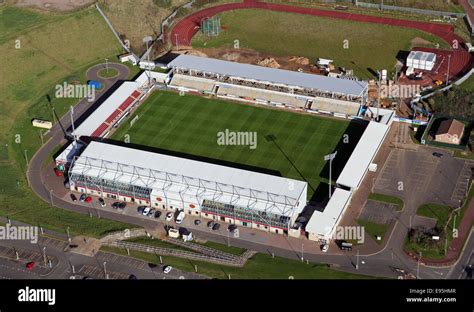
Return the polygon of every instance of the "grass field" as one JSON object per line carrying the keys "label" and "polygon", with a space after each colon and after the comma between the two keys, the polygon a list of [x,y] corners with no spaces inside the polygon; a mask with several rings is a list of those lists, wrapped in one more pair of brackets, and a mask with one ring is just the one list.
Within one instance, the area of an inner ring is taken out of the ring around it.
{"label": "grass field", "polygon": [[72,234],[79,233],[98,236],[108,232],[129,227],[125,224],[103,219],[92,219],[87,216],[52,207],[37,198],[26,184],[25,176],[26,168],[24,152],[31,158],[40,145],[39,129],[31,127],[31,119],[38,118],[52,120],[51,112],[46,99],[47,94],[51,95],[52,102],[58,115],[64,114],[70,105],[74,105],[79,99],[58,99],[53,96],[55,85],[68,81],[75,80],[86,83],[85,71],[92,65],[103,62],[106,56],[112,61],[121,50],[116,40],[95,9],[89,9],[66,14],[46,13],[4,5],[0,9],[0,52],[1,56],[0,77],[1,81],[0,86],[0,147],[0,215],[35,225],[39,224],[47,228],[63,232],[69,226]]}
{"label": "grass field", "polygon": [[[365,220],[358,219],[356,222],[361,226],[363,226],[367,234],[369,234],[373,240],[379,244],[383,242],[386,233],[389,227],[389,224],[381,224]],[[382,240],[377,240],[377,236],[383,237],[382,238]]]}
{"label": "grass field", "polygon": [[[333,151],[348,126],[349,122],[345,120],[324,118],[240,104],[193,95],[181,96],[174,92],[158,91],[151,95],[147,102],[141,106],[137,112],[139,119],[131,128],[125,123],[111,138],[123,142],[124,135],[128,135],[132,144],[157,148],[184,156],[197,156],[209,161],[220,162],[237,167],[244,165],[295,179],[308,181],[310,186],[308,192],[310,197],[320,182],[320,173],[325,163],[323,156]],[[248,131],[257,133],[257,144],[255,149],[251,149],[247,146],[225,145],[217,145],[217,133],[227,130],[234,131]],[[275,140],[268,140],[271,135]]]}
{"label": "grass field", "polygon": [[[250,48],[262,52],[280,56],[290,56],[295,55],[308,57],[313,62],[319,57],[333,59],[335,65],[354,70],[355,74],[363,78],[373,77],[369,69],[377,70],[382,68],[392,70],[396,62],[396,57],[400,50],[409,50],[412,46],[411,42],[414,38],[418,37],[431,42],[437,42],[444,48],[448,47],[447,43],[430,34],[412,29],[376,24],[358,22],[281,12],[245,9],[220,13],[221,25],[225,28],[217,38],[209,38],[200,33],[193,38],[192,45],[197,48],[228,47],[233,47],[234,40],[238,40],[241,48]],[[343,48],[344,40],[348,40],[348,49]]]}
{"label": "grass field", "polygon": [[[198,267],[198,273],[212,278],[221,279],[228,279],[229,274],[232,279],[289,279],[291,275],[295,279],[373,279],[374,277],[353,274],[335,270],[330,268],[326,264],[303,263],[299,261],[277,257],[273,258],[269,255],[260,253],[249,259],[244,268],[238,268],[191,260],[168,256],[162,256],[164,264],[173,266],[173,267],[186,272],[193,272],[196,264]],[[130,256],[141,259],[150,263],[159,264],[159,255],[130,250]],[[101,250],[112,252],[123,255],[127,255],[126,250],[115,247],[102,247]]]}

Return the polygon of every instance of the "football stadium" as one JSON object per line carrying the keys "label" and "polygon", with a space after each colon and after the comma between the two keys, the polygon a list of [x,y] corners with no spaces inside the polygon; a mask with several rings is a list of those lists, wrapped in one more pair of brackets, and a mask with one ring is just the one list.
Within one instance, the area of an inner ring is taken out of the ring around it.
{"label": "football stadium", "polygon": [[[187,214],[266,231],[299,237],[304,231],[312,241],[328,241],[349,203],[353,192],[358,188],[387,133],[393,117],[393,111],[380,109],[378,121],[370,121],[366,114],[375,117],[375,111],[365,108],[367,93],[367,83],[363,81],[334,78],[186,55],[180,55],[166,65],[167,72],[144,71],[135,81],[125,81],[73,131],[74,140],[56,159],[57,166],[67,172],[69,188],[73,191],[174,211],[183,211]],[[320,195],[317,190],[321,183],[328,183],[326,155],[339,152],[335,190],[324,211],[315,211],[305,226],[297,221],[309,203]],[[343,144],[345,134],[351,138],[352,144]],[[235,134],[234,140],[230,139],[230,133]]]}

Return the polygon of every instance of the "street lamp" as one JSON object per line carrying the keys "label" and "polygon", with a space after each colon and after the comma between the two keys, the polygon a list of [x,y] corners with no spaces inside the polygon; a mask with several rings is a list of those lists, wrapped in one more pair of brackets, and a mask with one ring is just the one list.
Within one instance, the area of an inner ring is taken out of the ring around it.
{"label": "street lamp", "polygon": [[149,43],[154,39],[150,36],[145,36],[143,39],[143,41],[146,45],[146,51],[148,63],[148,86],[149,88],[151,83],[150,62],[150,58]]}
{"label": "street lamp", "polygon": [[106,263],[108,262],[104,261],[103,264],[104,274],[106,279],[109,279],[107,278]]}
{"label": "street lamp", "polygon": [[105,58],[106,70],[107,74],[108,72],[108,58]]}
{"label": "street lamp", "polygon": [[448,57],[448,64],[446,76],[446,86],[448,86],[449,82],[449,76],[450,68],[450,64],[451,54],[449,54]]}
{"label": "street lamp", "polygon": [[324,160],[327,161],[329,160],[329,198],[331,198],[331,192],[332,184],[331,186],[332,174],[332,162],[335,157],[336,157],[337,151],[336,152],[324,156]]}

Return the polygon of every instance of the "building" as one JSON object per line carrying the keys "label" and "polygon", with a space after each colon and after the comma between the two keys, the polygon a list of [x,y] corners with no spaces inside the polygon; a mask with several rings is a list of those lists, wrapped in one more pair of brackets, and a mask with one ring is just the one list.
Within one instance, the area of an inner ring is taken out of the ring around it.
{"label": "building", "polygon": [[435,141],[444,143],[460,145],[461,141],[465,127],[463,123],[455,119],[448,119],[441,122],[435,135]]}
{"label": "building", "polygon": [[[331,239],[348,206],[353,195],[357,190],[361,184],[370,167],[374,167],[372,163],[380,148],[390,128],[394,115],[393,111],[385,109],[379,109],[378,114],[379,122],[370,121],[359,141],[336,181],[337,187],[328,202],[323,211],[314,211],[305,227],[306,232],[309,240],[317,241],[323,244],[328,243]],[[370,108],[367,113],[370,115],[376,115],[377,109]]]}
{"label": "building", "polygon": [[406,63],[407,69],[408,67],[407,72],[412,72],[414,68],[415,69],[430,71],[433,70],[434,66],[436,62],[436,54],[428,52],[420,51],[411,51],[408,56],[407,59]]}
{"label": "building", "polygon": [[346,118],[357,115],[361,106],[367,101],[368,83],[354,79],[344,79],[253,65],[189,55],[180,55],[167,65],[171,71],[169,87],[185,91],[198,92],[224,98],[283,108],[328,114],[338,117]]}
{"label": "building", "polygon": [[254,228],[280,234],[287,233],[307,203],[307,186],[306,182],[203,162],[99,142],[92,141],[70,165],[69,174],[70,190],[79,192],[169,210],[183,210],[187,214],[230,223],[245,227]]}
{"label": "building", "polygon": [[127,62],[127,61],[132,63],[133,65],[137,65],[139,62],[139,58],[135,55],[132,53],[127,53],[119,56],[121,63]]}

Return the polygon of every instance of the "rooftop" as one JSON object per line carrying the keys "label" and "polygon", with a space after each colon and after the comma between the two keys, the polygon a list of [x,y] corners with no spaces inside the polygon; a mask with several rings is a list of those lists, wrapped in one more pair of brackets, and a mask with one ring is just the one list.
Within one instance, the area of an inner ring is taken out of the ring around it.
{"label": "rooftop", "polygon": [[72,169],[72,174],[79,174],[84,173],[89,176],[100,177],[104,179],[114,180],[129,184],[132,180],[134,185],[142,186],[157,189],[169,189],[170,181],[173,185],[174,191],[196,197],[196,188],[204,188],[214,192],[226,193],[229,198],[246,197],[245,206],[249,205],[249,198],[256,198],[282,204],[279,206],[286,207],[295,206],[300,201],[306,202],[307,183],[302,181],[224,166],[130,148],[93,141],[88,146],[76,160]]}
{"label": "rooftop", "polygon": [[247,64],[189,55],[180,55],[168,64],[168,68],[178,68],[187,69],[245,79],[250,79],[258,81],[295,87],[301,87],[311,89],[315,89],[331,93],[336,93],[355,96],[361,96],[367,88],[368,82],[328,77],[320,75],[311,74]]}

